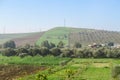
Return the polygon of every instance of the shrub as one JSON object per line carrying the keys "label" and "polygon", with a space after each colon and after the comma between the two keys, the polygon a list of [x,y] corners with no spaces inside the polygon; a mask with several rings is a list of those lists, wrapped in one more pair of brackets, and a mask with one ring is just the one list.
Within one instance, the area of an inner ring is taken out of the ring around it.
{"label": "shrub", "polygon": [[45,56],[49,54],[50,52],[48,48],[44,47],[42,47],[40,51],[41,51],[41,54],[39,55]]}
{"label": "shrub", "polygon": [[15,48],[16,46],[15,42],[11,40],[9,41],[8,41],[3,44],[3,48]]}
{"label": "shrub", "polygon": [[29,53],[27,49],[25,48],[21,48],[17,49],[17,55],[19,55],[21,53],[27,53],[28,54]]}
{"label": "shrub", "polygon": [[64,47],[64,43],[61,41],[60,41],[57,46],[59,48],[63,48]]}
{"label": "shrub", "polygon": [[15,56],[16,55],[16,51],[14,49],[8,48],[9,49],[4,49],[6,50],[2,51],[2,55],[5,56]]}
{"label": "shrub", "polygon": [[61,53],[60,49],[58,48],[55,48],[51,49],[51,54],[55,56],[59,56]]}
{"label": "shrub", "polygon": [[63,49],[61,55],[61,57],[71,57],[72,54],[73,56],[73,51],[69,49]]}
{"label": "shrub", "polygon": [[36,76],[36,80],[48,80],[46,75],[44,74],[37,74]]}
{"label": "shrub", "polygon": [[38,54],[42,54],[41,53],[40,49],[36,48],[33,48],[28,50],[29,51],[29,55],[34,56]]}
{"label": "shrub", "polygon": [[113,67],[112,72],[112,77],[115,78],[119,78],[120,80],[119,75],[120,77],[120,65],[117,65]]}
{"label": "shrub", "polygon": [[74,45],[75,48],[81,48],[83,46],[79,43],[77,41]]}

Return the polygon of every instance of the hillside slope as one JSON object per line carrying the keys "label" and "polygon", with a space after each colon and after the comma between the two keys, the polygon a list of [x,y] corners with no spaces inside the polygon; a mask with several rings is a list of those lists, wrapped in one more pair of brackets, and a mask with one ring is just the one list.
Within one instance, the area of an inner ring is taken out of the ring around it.
{"label": "hillside slope", "polygon": [[76,32],[71,32],[70,35],[69,41],[71,45],[74,45],[75,42],[79,42],[83,45],[87,45],[95,43],[106,44],[104,43],[114,42],[116,44],[120,44],[120,33],[118,32],[109,31],[99,30],[91,31],[90,33],[86,28],[86,31]]}
{"label": "hillside slope", "polygon": [[68,35],[71,28],[61,27],[56,27],[58,28],[54,28],[47,31],[46,32],[36,43],[36,44],[40,45],[41,43],[42,42],[46,40],[48,40],[50,42],[57,44],[60,42],[58,41],[62,41],[66,44],[68,44]]}
{"label": "hillside slope", "polygon": [[25,46],[27,44],[34,45],[39,38],[45,33],[43,32],[40,32],[36,33],[26,36],[18,38],[15,38],[11,40],[15,41],[17,47],[21,46]]}
{"label": "hillside slope", "polygon": [[109,31],[101,30],[90,29],[80,28],[75,28],[61,27],[58,27],[54,28],[50,30],[49,30],[36,42],[39,46],[41,42],[45,40],[49,40],[47,41],[52,42],[56,44],[60,41],[62,41],[66,44],[64,45],[73,45],[77,42],[81,43],[83,45],[88,45],[94,43],[104,43],[113,42],[117,44],[120,44],[120,33],[118,32]]}
{"label": "hillside slope", "polygon": [[2,44],[7,41],[15,38],[19,38],[31,35],[32,34],[34,33],[17,33],[15,34],[0,34],[0,44]]}
{"label": "hillside slope", "polygon": [[7,41],[11,40],[15,41],[17,47],[20,46],[24,46],[26,44],[34,45],[38,39],[42,36],[43,33],[44,35],[44,32],[35,32],[31,33],[22,33],[8,34],[0,34],[0,44],[2,44],[6,42]]}

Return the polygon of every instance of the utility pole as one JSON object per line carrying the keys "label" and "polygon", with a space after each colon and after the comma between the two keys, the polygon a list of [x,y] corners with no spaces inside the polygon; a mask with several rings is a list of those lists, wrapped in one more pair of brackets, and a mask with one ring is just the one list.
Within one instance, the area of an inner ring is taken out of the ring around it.
{"label": "utility pole", "polygon": [[6,27],[4,25],[3,30],[3,34],[7,33],[6,32]]}
{"label": "utility pole", "polygon": [[64,27],[66,27],[66,21],[64,17]]}

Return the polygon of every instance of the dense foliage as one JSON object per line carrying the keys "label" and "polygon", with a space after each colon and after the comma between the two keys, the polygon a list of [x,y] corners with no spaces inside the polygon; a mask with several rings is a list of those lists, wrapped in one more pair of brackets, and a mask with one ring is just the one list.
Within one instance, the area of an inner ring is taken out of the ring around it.
{"label": "dense foliage", "polygon": [[8,41],[3,44],[3,48],[15,48],[16,46],[15,42],[11,40],[9,41]]}
{"label": "dense foliage", "polygon": [[85,49],[81,48],[71,48],[73,49],[65,48],[60,48],[54,47],[56,48],[49,49],[46,47],[43,47],[39,48],[29,48],[31,49],[24,48],[14,49],[8,48],[2,51],[2,55],[7,56],[23,56],[21,57],[29,55],[31,56],[35,56],[38,55],[45,56],[50,55],[62,57],[69,57],[84,58],[120,58],[120,49],[114,48],[107,48],[103,47],[99,48],[83,48]]}

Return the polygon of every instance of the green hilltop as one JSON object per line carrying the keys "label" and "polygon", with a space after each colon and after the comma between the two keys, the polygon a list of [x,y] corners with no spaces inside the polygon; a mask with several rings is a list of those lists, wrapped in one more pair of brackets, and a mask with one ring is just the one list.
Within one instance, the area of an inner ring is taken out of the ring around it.
{"label": "green hilltop", "polygon": [[44,33],[42,37],[40,37],[40,39],[35,43],[38,44],[42,44],[40,43],[46,40],[48,40],[48,41],[56,44],[60,41],[62,41],[66,44],[68,44],[68,35],[71,29],[72,28],[62,27],[56,27],[58,28],[54,28],[49,30]]}
{"label": "green hilltop", "polygon": [[63,41],[65,45],[68,45],[69,39],[70,34],[69,36],[69,34],[73,32],[83,32],[87,30],[89,32],[93,31],[95,30],[91,29],[77,28],[65,27],[58,27],[51,29],[45,32],[42,36],[43,37],[39,37],[41,38],[35,43],[38,45],[42,44],[40,43],[46,40],[48,40],[50,42],[57,44],[61,41]]}

